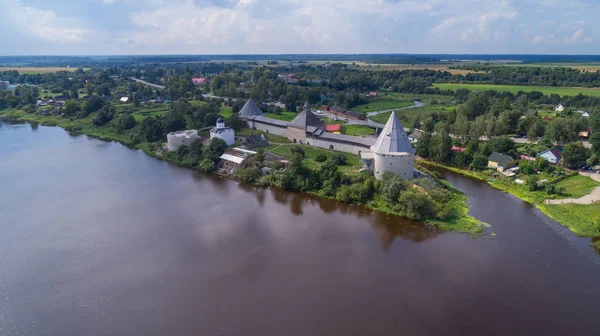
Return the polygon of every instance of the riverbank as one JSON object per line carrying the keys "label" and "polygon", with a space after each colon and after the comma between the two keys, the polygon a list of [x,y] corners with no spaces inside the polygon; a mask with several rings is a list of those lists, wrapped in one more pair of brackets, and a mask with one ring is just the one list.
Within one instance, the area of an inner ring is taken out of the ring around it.
{"label": "riverbank", "polygon": [[[463,169],[444,165],[430,161],[421,160],[419,163],[427,167],[435,167],[448,170],[462,175],[471,178],[485,182],[495,188],[508,193],[534,206],[546,215],[566,227],[572,232],[579,236],[592,238],[592,246],[600,250],[600,202],[585,204],[566,203],[562,204],[546,204],[546,200],[558,198],[552,197],[542,191],[529,191],[524,185],[520,185],[502,178],[490,178],[485,173],[470,171]],[[591,184],[590,188],[596,187]],[[572,179],[576,177],[568,177]]]}
{"label": "riverbank", "polygon": [[[114,128],[109,126],[99,127],[93,126],[93,115],[83,119],[69,119],[56,116],[42,116],[13,110],[9,112],[0,112],[0,116],[9,120],[29,122],[49,126],[58,126],[74,134],[82,134],[106,141],[116,141],[132,148],[141,150],[150,156],[175,163],[183,166],[190,167],[184,162],[179,162],[175,157],[164,157],[156,153],[160,143],[141,142],[130,134],[121,134]],[[445,231],[451,231],[473,235],[482,234],[486,224],[469,215],[469,209],[466,203],[467,196],[454,188],[446,181],[438,180],[442,187],[448,190],[451,196],[444,204],[444,219],[437,218],[424,221],[426,224],[433,225]],[[375,211],[401,217],[410,218],[389,207],[385,201],[379,197],[375,197],[371,202],[357,204]],[[337,198],[317,193],[309,193],[332,199]]]}

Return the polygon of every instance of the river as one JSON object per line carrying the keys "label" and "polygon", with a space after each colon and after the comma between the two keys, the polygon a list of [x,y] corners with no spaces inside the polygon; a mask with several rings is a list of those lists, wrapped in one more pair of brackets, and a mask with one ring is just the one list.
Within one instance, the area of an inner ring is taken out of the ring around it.
{"label": "river", "polygon": [[70,135],[61,128],[0,123],[0,335],[74,335],[400,335],[597,335],[600,327],[600,272],[598,257],[587,241],[575,238],[530,206],[482,183],[447,173],[446,177],[468,194],[474,216],[492,225],[485,237],[473,238],[464,234],[444,233],[427,226],[322,199],[276,190],[261,190],[165,163],[119,144]]}

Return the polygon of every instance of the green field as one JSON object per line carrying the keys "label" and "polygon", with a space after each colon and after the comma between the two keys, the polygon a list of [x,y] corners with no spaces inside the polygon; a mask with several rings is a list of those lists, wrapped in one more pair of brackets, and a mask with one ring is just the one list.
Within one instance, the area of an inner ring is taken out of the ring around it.
{"label": "green field", "polygon": [[265,132],[258,130],[252,130],[248,128],[244,128],[239,132],[237,132],[236,136],[247,136],[251,134],[267,134],[267,136],[269,140],[269,142],[274,143],[291,143],[291,141],[286,138],[285,137],[272,134],[268,134]]}
{"label": "green field", "polygon": [[413,101],[404,101],[392,99],[381,98],[377,98],[372,101],[366,104],[356,106],[350,109],[353,111],[362,113],[367,112],[394,109],[407,107],[413,105]]}
{"label": "green field", "polygon": [[546,95],[557,94],[561,96],[575,96],[581,93],[582,94],[591,96],[600,97],[600,88],[567,87],[556,87],[534,86],[508,85],[477,84],[445,83],[438,83],[433,85],[442,90],[453,90],[462,89],[486,91],[488,90],[497,91],[510,92],[515,94],[520,91],[525,92],[537,91],[546,94]]}
{"label": "green field", "polygon": [[[404,127],[410,127],[415,118],[424,118],[433,113],[444,114],[449,112],[456,108],[455,106],[449,105],[426,105],[421,107],[396,111],[396,113],[401,121],[404,125]],[[378,115],[369,117],[370,120],[377,123],[385,124],[389,118],[391,111],[386,113],[378,114]]]}
{"label": "green field", "polygon": [[589,177],[581,175],[577,175],[569,178],[557,183],[557,186],[565,188],[564,196],[570,198],[579,198],[589,194],[592,190],[600,185],[600,183],[595,181]]}
{"label": "green field", "polygon": [[164,116],[169,109],[165,107],[153,107],[149,108],[144,108],[140,109],[133,113],[133,115],[136,121],[139,122],[148,117],[151,117]]}
{"label": "green field", "polygon": [[357,136],[376,134],[376,130],[372,128],[362,125],[344,125],[343,128],[343,133],[348,135]]}
{"label": "green field", "polygon": [[284,111],[279,114],[266,113],[265,116],[268,118],[285,121],[292,121],[297,115],[297,113],[292,112],[288,112]]}
{"label": "green field", "polygon": [[[284,157],[288,159],[291,158],[291,149],[296,146],[300,146],[304,149],[305,153],[305,158],[304,162],[305,166],[311,169],[317,168],[322,164],[314,160],[318,154],[322,154],[326,155],[328,159],[335,153],[340,153],[338,152],[305,145],[289,144],[291,145],[285,145],[275,146],[271,151],[276,154]],[[349,171],[358,169],[360,165],[360,161],[359,156],[347,153],[343,153],[347,158],[347,162],[344,166],[340,166],[339,169],[342,171]]]}

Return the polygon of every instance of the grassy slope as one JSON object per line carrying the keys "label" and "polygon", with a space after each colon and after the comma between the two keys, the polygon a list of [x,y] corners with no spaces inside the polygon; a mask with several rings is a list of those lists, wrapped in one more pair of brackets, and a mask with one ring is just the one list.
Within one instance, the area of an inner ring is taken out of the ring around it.
{"label": "grassy slope", "polygon": [[265,115],[266,117],[278,120],[287,121],[292,121],[297,115],[297,113],[291,112],[287,112],[283,111],[285,112],[281,112],[281,114],[276,114],[266,113]]}
{"label": "grassy slope", "polygon": [[394,99],[384,98],[377,98],[366,104],[356,106],[350,109],[356,112],[367,112],[384,110],[402,108],[407,107],[413,105],[413,101],[403,101]]}
{"label": "grassy slope", "polygon": [[[322,164],[314,160],[318,154],[322,154],[326,155],[328,159],[335,153],[340,153],[335,151],[304,145],[292,144],[294,145],[288,145],[274,146],[273,153],[280,155],[287,158],[291,158],[291,149],[296,146],[299,146],[303,148],[305,152],[305,164],[308,168],[313,169],[318,168]],[[357,170],[360,165],[360,161],[359,156],[347,153],[343,153],[347,158],[347,162],[344,166],[340,166],[340,171],[348,171]]]}
{"label": "grassy slope", "polygon": [[[413,120],[418,116],[423,117],[435,112],[435,113],[444,114],[449,112],[456,107],[455,106],[447,105],[426,105],[421,107],[396,111],[398,116],[402,122],[409,122]],[[369,119],[375,122],[385,124],[389,118],[391,112],[388,112],[369,117]],[[408,128],[411,125],[403,125]]]}
{"label": "grassy slope", "polygon": [[372,128],[362,125],[344,125],[343,128],[344,132],[343,133],[348,135],[357,136],[369,135],[376,134],[376,130]]}
{"label": "grassy slope", "polygon": [[592,190],[600,185],[600,183],[595,181],[589,177],[581,175],[577,175],[579,176],[574,176],[557,183],[557,186],[565,188],[565,197],[572,198],[579,198],[589,194]]}
{"label": "grassy slope", "polygon": [[533,86],[507,85],[477,84],[444,83],[433,84],[434,86],[444,90],[454,90],[462,88],[473,90],[486,90],[503,91],[515,93],[519,91],[527,92],[538,91],[547,95],[554,94],[558,94],[562,96],[574,96],[580,93],[586,95],[600,97],[600,88],[565,87],[555,87]]}

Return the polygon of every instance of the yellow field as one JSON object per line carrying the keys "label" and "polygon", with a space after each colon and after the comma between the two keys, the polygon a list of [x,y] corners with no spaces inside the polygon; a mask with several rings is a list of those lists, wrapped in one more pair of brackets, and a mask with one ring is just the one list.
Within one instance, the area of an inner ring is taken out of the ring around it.
{"label": "yellow field", "polygon": [[0,72],[5,71],[16,70],[20,73],[31,74],[50,73],[54,72],[63,71],[73,72],[77,70],[77,68],[59,67],[0,67]]}

